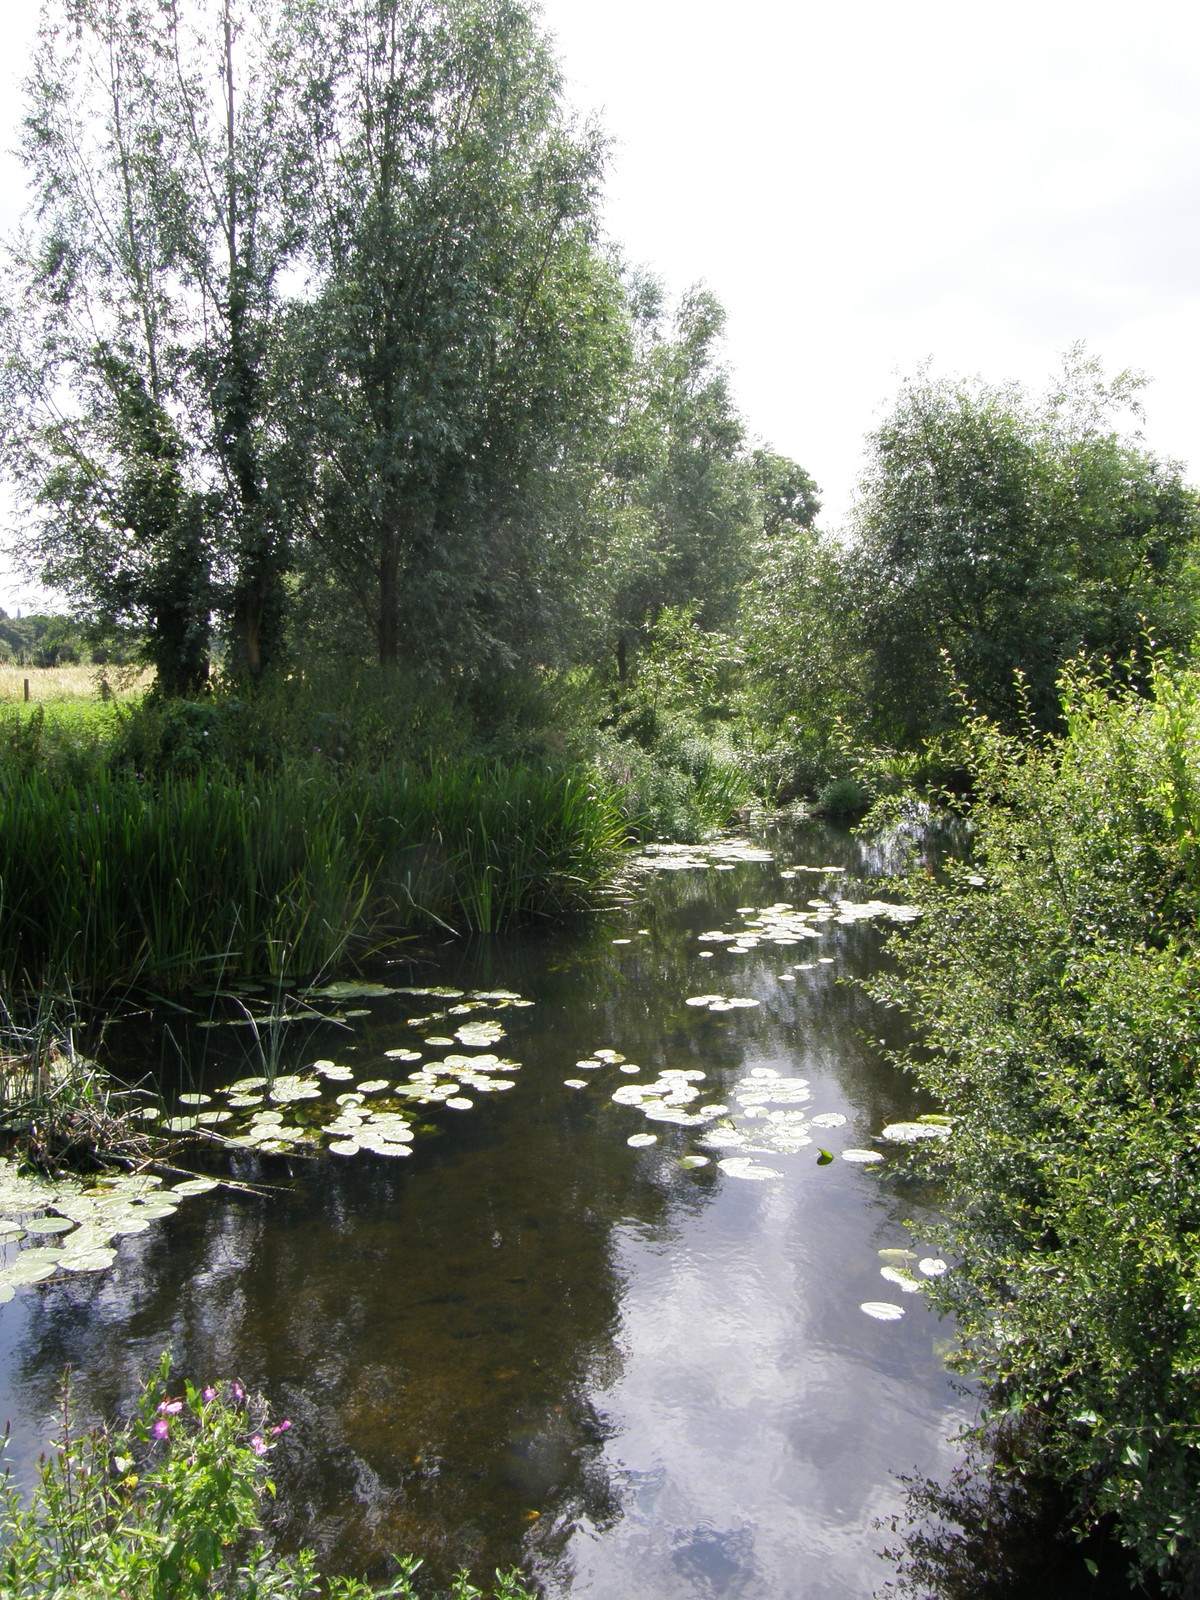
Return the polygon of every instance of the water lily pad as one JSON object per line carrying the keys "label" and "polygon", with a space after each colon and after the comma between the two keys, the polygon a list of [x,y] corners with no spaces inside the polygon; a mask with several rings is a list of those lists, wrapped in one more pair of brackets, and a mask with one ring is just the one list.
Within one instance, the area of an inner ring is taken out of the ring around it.
{"label": "water lily pad", "polygon": [[919,1271],[926,1276],[934,1277],[943,1275],[948,1269],[948,1265],[943,1259],[925,1257],[918,1262]]}
{"label": "water lily pad", "polygon": [[378,1093],[390,1087],[390,1080],[376,1079],[360,1081],[356,1086],[360,1094],[366,1095]]}
{"label": "water lily pad", "polygon": [[[336,1064],[332,1062],[323,1062],[314,1064],[314,1068],[325,1081],[333,1082],[348,1081],[353,1078],[353,1069],[348,1066]],[[415,1052],[408,1052],[405,1059],[419,1059],[419,1054]]]}
{"label": "water lily pad", "polygon": [[198,1120],[194,1117],[179,1116],[165,1119],[162,1125],[167,1131],[174,1133],[182,1133],[195,1131]]}
{"label": "water lily pad", "polygon": [[880,1259],[892,1265],[904,1266],[908,1262],[916,1259],[915,1252],[902,1248],[882,1248],[877,1253]]}
{"label": "water lily pad", "polygon": [[333,1153],[343,1156],[351,1156],[359,1153],[360,1145],[353,1139],[340,1139],[330,1142],[327,1148]]}
{"label": "water lily pad", "polygon": [[709,1157],[697,1155],[687,1155],[679,1159],[677,1165],[683,1170],[692,1170],[709,1165]]}
{"label": "water lily pad", "polygon": [[896,1303],[877,1301],[869,1301],[861,1304],[860,1309],[868,1316],[881,1321],[898,1321],[904,1316],[904,1308]]}
{"label": "water lily pad", "polygon": [[227,1103],[231,1109],[236,1110],[249,1109],[261,1105],[261,1095],[238,1095],[230,1098]]}
{"label": "water lily pad", "polygon": [[184,1105],[197,1106],[211,1103],[212,1097],[206,1093],[183,1093],[178,1096],[179,1103]]}
{"label": "water lily pad", "polygon": [[425,1038],[426,1045],[436,1048],[446,1048],[452,1046],[456,1040],[448,1036],[430,1035]]}
{"label": "water lily pad", "polygon": [[884,1158],[879,1152],[859,1149],[848,1149],[841,1152],[841,1159],[854,1164],[872,1164],[881,1163]]}
{"label": "water lily pad", "polygon": [[65,1217],[49,1216],[26,1221],[26,1231],[33,1235],[51,1235],[68,1232],[75,1227],[75,1222]]}
{"label": "water lily pad", "polygon": [[460,1096],[454,1096],[446,1099],[444,1103],[448,1106],[454,1109],[461,1110],[472,1109],[475,1103],[468,1098]]}
{"label": "water lily pad", "polygon": [[247,1077],[238,1080],[219,1092],[223,1094],[249,1094],[265,1088],[268,1080],[264,1077]]}
{"label": "water lily pad", "polygon": [[904,1269],[888,1265],[880,1268],[880,1274],[884,1279],[900,1288],[904,1293],[914,1293],[920,1290],[920,1282]]}
{"label": "water lily pad", "polygon": [[844,1125],[848,1119],[844,1114],[836,1112],[828,1112],[813,1116],[810,1120],[812,1126],[822,1128],[831,1128]]}
{"label": "water lily pad", "polygon": [[657,1143],[657,1135],[649,1133],[637,1133],[629,1137],[626,1142],[630,1147],[637,1148],[649,1147]]}
{"label": "water lily pad", "polygon": [[[421,1052],[404,1048],[398,1048],[383,1052],[386,1058],[404,1061],[415,1061],[420,1059]],[[350,1069],[345,1069],[346,1076],[350,1076]]]}
{"label": "water lily pad", "polygon": [[[306,991],[306,996],[341,1000],[363,998],[380,998],[403,992],[378,983],[366,983],[350,981],[337,981],[318,988],[313,988]],[[411,992],[438,992],[432,991],[410,991]]]}
{"label": "water lily pad", "polygon": [[34,1284],[52,1276],[56,1270],[57,1262],[26,1261],[19,1256],[16,1261],[0,1271],[0,1284],[13,1287]]}
{"label": "water lily pad", "polygon": [[105,1270],[113,1265],[117,1252],[113,1249],[101,1248],[83,1252],[66,1252],[59,1263],[59,1268],[64,1271],[76,1273]]}
{"label": "water lily pad", "polygon": [[729,1176],[742,1179],[761,1181],[784,1176],[779,1170],[755,1161],[747,1156],[723,1158],[717,1162],[718,1168]]}
{"label": "water lily pad", "polygon": [[321,1088],[314,1079],[289,1074],[277,1076],[268,1090],[270,1100],[278,1104],[289,1104],[305,1099],[320,1098]]}
{"label": "water lily pad", "polygon": [[196,1118],[197,1124],[201,1126],[211,1126],[232,1120],[234,1113],[230,1110],[216,1110],[218,1111],[203,1112],[199,1113]]}
{"label": "water lily pad", "polygon": [[169,1192],[182,1196],[193,1196],[209,1192],[218,1186],[218,1180],[206,1177],[197,1176],[172,1185]]}
{"label": "water lily pad", "polygon": [[573,1079],[564,1080],[564,1086],[576,1090],[588,1087],[587,1080]]}
{"label": "water lily pad", "polygon": [[948,1138],[951,1130],[942,1124],[915,1122],[889,1123],[878,1136],[883,1141],[896,1144],[915,1144],[923,1140]]}

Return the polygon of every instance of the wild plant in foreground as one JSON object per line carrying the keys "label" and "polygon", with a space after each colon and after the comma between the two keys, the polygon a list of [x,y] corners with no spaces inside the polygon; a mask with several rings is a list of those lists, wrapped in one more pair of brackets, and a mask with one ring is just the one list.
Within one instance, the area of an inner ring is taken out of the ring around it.
{"label": "wild plant in foreground", "polygon": [[[381,1588],[348,1578],[318,1579],[312,1552],[278,1557],[259,1539],[261,1510],[276,1491],[268,1475],[269,1457],[292,1425],[285,1419],[271,1426],[266,1408],[234,1381],[198,1389],[187,1381],[172,1392],[170,1355],[164,1354],[128,1425],[79,1431],[75,1425],[68,1378],[63,1387],[58,1439],[41,1461],[37,1483],[26,1509],[8,1478],[0,1491],[0,1592],[9,1600],[275,1600],[295,1600],[324,1593],[333,1600],[418,1600],[414,1579],[421,1562],[411,1556],[400,1560],[397,1579]],[[494,1600],[534,1600],[514,1573],[498,1574]],[[455,1582],[447,1600],[484,1600],[465,1572]]]}

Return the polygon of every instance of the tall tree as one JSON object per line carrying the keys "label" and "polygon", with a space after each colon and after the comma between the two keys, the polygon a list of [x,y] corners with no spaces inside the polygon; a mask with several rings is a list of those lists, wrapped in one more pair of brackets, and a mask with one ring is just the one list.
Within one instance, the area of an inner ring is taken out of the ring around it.
{"label": "tall tree", "polygon": [[262,670],[277,640],[286,527],[275,459],[282,456],[268,363],[280,313],[279,278],[304,239],[294,171],[305,161],[290,121],[304,35],[277,9],[253,0],[195,0],[185,16],[177,0],[140,8],[106,0],[49,0],[26,96],[24,153],[33,193],[32,222],[10,258],[5,309],[5,458],[35,521],[43,576],[95,612],[145,624],[163,690],[194,693],[207,676],[207,642],[214,608],[227,619],[236,664],[254,676]]}
{"label": "tall tree", "polygon": [[987,712],[1013,725],[1026,705],[1044,727],[1058,718],[1057,680],[1062,663],[1074,653],[1104,654],[1116,663],[1139,654],[1147,627],[1163,645],[1187,645],[1195,625],[1196,592],[1192,559],[1200,524],[1200,509],[1177,464],[1163,461],[1116,427],[1115,418],[1135,395],[1128,379],[1108,385],[1078,350],[1069,357],[1063,383],[1041,403],[1019,391],[920,380],[905,387],[891,416],[873,437],[848,576],[863,642],[869,651],[872,701],[879,733],[906,743],[958,721],[943,665],[943,652],[968,693]]}
{"label": "tall tree", "polygon": [[313,247],[322,287],[295,315],[296,378],[318,467],[310,535],[371,620],[379,662],[463,670],[501,655],[526,632],[537,607],[538,574],[555,534],[545,517],[547,477],[570,460],[573,443],[601,424],[625,356],[625,314],[618,274],[597,246],[597,200],[603,148],[594,129],[574,130],[562,112],[558,72],[528,10],[513,0],[368,0],[335,11],[330,97],[310,103],[315,169]]}

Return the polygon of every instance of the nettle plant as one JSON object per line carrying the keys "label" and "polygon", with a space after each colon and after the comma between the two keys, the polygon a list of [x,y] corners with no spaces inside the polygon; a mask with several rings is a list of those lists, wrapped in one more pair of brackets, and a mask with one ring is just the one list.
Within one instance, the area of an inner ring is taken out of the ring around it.
{"label": "nettle plant", "polygon": [[[268,1474],[270,1454],[291,1425],[286,1419],[271,1425],[266,1406],[235,1381],[198,1389],[188,1381],[172,1393],[170,1354],[164,1354],[127,1425],[77,1429],[68,1374],[62,1388],[59,1437],[40,1461],[38,1479],[27,1506],[8,1477],[0,1496],[0,1592],[9,1600],[267,1600],[292,1600],[323,1594],[334,1600],[417,1600],[414,1579],[421,1561],[410,1556],[398,1560],[398,1577],[382,1588],[351,1578],[320,1579],[312,1551],[278,1557],[261,1541],[260,1510],[276,1490]],[[496,1573],[495,1600],[533,1600],[514,1573]],[[463,1572],[453,1583],[449,1600],[481,1600],[484,1594]]]}

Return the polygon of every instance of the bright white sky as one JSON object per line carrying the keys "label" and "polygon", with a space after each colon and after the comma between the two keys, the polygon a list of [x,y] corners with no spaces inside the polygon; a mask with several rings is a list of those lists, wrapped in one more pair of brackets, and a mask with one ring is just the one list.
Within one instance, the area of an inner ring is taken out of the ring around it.
{"label": "bright white sky", "polygon": [[[740,403],[754,434],[803,463],[823,490],[826,526],[837,527],[850,502],[866,431],[881,417],[902,376],[930,357],[935,371],[1043,384],[1068,346],[1079,339],[1111,369],[1141,367],[1155,380],[1145,397],[1147,442],[1200,468],[1200,7],[1177,0],[1031,0],[832,4],[827,0],[543,0],[576,105],[599,113],[614,142],[607,220],[630,260],[648,265],[675,290],[703,280],[729,310],[727,353]],[[0,74],[15,86],[3,103],[5,132],[18,116],[17,82],[37,15],[33,0],[9,0],[0,23]],[[11,160],[0,167],[0,225],[9,226],[21,207],[21,172]]]}

